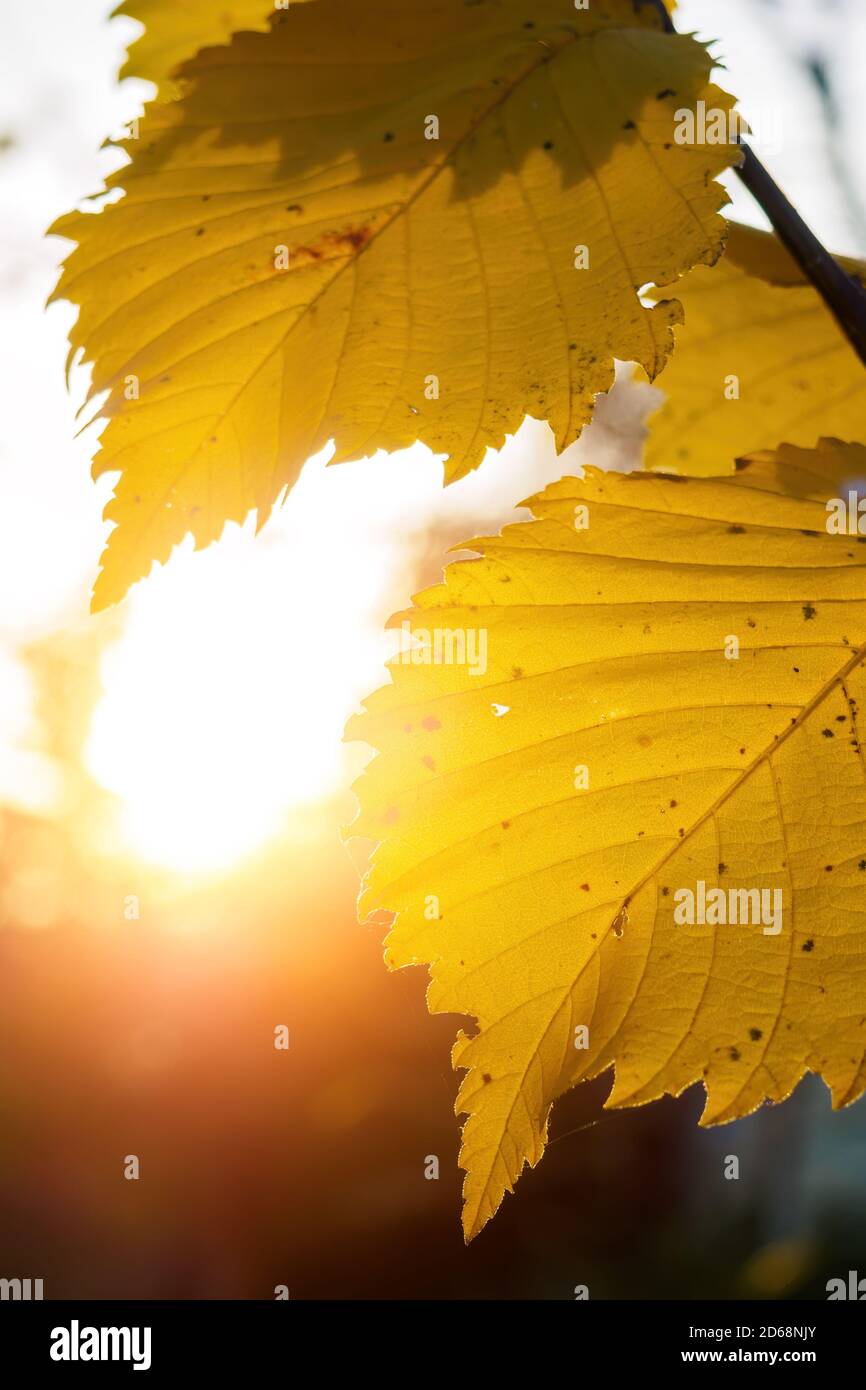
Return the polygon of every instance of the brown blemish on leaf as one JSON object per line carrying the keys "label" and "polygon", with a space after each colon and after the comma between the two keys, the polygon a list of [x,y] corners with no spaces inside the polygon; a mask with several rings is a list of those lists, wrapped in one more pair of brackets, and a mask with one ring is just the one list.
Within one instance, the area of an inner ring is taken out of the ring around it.
{"label": "brown blemish on leaf", "polygon": [[623,935],[624,929],[629,920],[628,911],[628,899],[619,910],[612,923],[612,927],[615,937],[619,940]]}
{"label": "brown blemish on leaf", "polygon": [[369,242],[373,235],[373,228],[368,225],[358,228],[352,228],[341,232],[331,231],[324,233],[316,242],[292,248],[290,254],[290,262],[293,267],[302,264],[357,255]]}
{"label": "brown blemish on leaf", "polygon": [[441,728],[441,722],[434,716],[431,715],[426,717],[422,721],[422,726],[426,731],[431,732],[435,731]]}

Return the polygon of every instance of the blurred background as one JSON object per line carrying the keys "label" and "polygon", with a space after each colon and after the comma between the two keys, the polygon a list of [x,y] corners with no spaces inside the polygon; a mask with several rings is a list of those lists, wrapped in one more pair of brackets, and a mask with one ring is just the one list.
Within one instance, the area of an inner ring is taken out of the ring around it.
{"label": "blurred background", "polygon": [[[514,503],[580,462],[634,467],[653,390],[623,383],[600,404],[597,420],[566,458],[557,459],[546,427],[529,421],[500,457],[443,494],[440,465],[425,449],[332,470],[320,456],[258,539],[236,526],[204,555],[184,550],[117,609],[93,619],[86,614],[108,490],[89,481],[92,439],[74,438],[85,373],[63,382],[70,306],[43,308],[65,248],[43,228],[98,187],[118,157],[100,144],[140,112],[150,88],[115,76],[137,25],[109,17],[110,0],[31,0],[0,17],[0,306],[3,320],[0,429],[0,1277],[44,1278],[46,1298],[270,1298],[280,1283],[296,1298],[569,1298],[580,1283],[595,1297],[823,1297],[826,1279],[866,1265],[866,1104],[832,1115],[824,1085],[810,1077],[786,1105],[716,1131],[698,1131],[699,1093],[631,1112],[602,1112],[606,1078],[558,1102],[548,1155],[468,1252],[460,1237],[454,1078],[447,1059],[458,1020],[426,1015],[422,971],[385,974],[379,928],[356,925],[357,865],[339,838],[354,809],[349,788],[368,752],[340,745],[344,719],[384,677],[384,619],[439,574],[446,547],[503,522]],[[866,255],[866,159],[858,107],[866,58],[866,8],[857,0],[680,0],[678,26],[712,39],[768,165],[821,237],[836,250]],[[761,226],[761,216],[732,179],[736,216]],[[740,1157],[740,1181],[724,1180],[726,1155]],[[138,1155],[141,1180],[124,1180],[124,1160]],[[289,1051],[274,1050],[274,1028],[289,1028]],[[439,1158],[439,1181],[423,1176],[431,1154]]]}

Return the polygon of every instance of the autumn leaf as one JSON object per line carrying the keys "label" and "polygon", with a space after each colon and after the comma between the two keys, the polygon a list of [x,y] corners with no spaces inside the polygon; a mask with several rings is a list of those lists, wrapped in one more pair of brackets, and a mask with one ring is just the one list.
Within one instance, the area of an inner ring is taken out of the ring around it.
{"label": "autumn leaf", "polygon": [[[866,1087],[866,758],[861,742],[866,686],[866,537],[829,533],[829,501],[866,477],[866,448],[825,440],[817,454],[789,447],[745,461],[735,474],[707,480],[598,473],[556,482],[532,502],[537,519],[472,544],[480,558],[448,566],[443,583],[419,595],[413,610],[392,620],[412,631],[414,652],[391,663],[392,684],[375,694],[349,731],[380,751],[358,784],[361,810],[352,832],[379,841],[362,891],[361,911],[396,913],[385,956],[391,968],[430,963],[430,1011],[469,1015],[477,1030],[458,1035],[453,1064],[466,1071],[456,1108],[467,1114],[461,1154],[468,1239],[485,1225],[526,1165],[542,1158],[552,1101],[578,1082],[615,1068],[610,1106],[635,1106],[703,1081],[706,1124],[729,1121],[787,1096],[807,1070],[822,1075],[837,1107],[853,1101]],[[675,922],[691,896],[694,916],[709,901],[705,925]]]}
{"label": "autumn leaf", "polygon": [[191,0],[124,0],[113,12],[113,16],[125,16],[138,21],[145,26],[144,32],[132,43],[120,76],[141,78],[156,83],[162,96],[176,94],[176,85],[168,80],[176,73],[179,66],[192,57],[202,48],[227,42],[234,32],[245,30],[265,30],[275,14],[274,0]]}
{"label": "autumn leaf", "polygon": [[184,99],[152,104],[127,148],[133,162],[109,181],[126,196],[98,213],[64,217],[51,230],[76,242],[55,295],[81,305],[71,348],[93,363],[92,398],[107,392],[104,431],[94,473],[121,472],[107,516],[113,523],[93,606],[114,602],[189,532],[201,547],[255,508],[260,526],[308,457],[335,438],[337,461],[424,442],[445,456],[449,482],[473,468],[530,414],[549,420],[562,450],[590,417],[594,396],[612,385],[614,357],[640,362],[651,379],[666,362],[681,309],[673,299],[645,308],[637,292],[720,254],[726,196],[714,177],[740,157],[735,144],[680,144],[675,138],[676,112],[704,102],[727,113],[731,100],[707,82],[712,60],[694,39],[660,33],[655,10],[613,0],[580,11],[546,0],[527,13],[525,4],[402,3],[321,0],[291,9],[270,34],[237,34],[228,46],[207,49],[184,68]]}
{"label": "autumn leaf", "polygon": [[[699,266],[678,283],[675,290],[685,309],[685,325],[676,329],[677,350],[657,384],[668,398],[651,422],[645,459],[647,468],[703,475],[729,471],[733,459],[780,437],[798,445],[814,446],[830,421],[841,436],[860,437],[866,425],[866,382],[863,366],[829,310],[776,237],[732,223],[725,256],[711,269]],[[839,258],[844,266],[866,285],[866,263]]]}

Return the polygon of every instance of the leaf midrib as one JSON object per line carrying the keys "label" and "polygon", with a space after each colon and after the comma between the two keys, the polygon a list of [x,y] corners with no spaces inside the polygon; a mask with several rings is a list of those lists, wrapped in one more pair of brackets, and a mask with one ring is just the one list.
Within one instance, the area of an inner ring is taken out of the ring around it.
{"label": "leaf midrib", "polygon": [[622,900],[620,910],[626,909],[641,889],[655,877],[669,860],[703,827],[750,778],[758,769],[768,763],[776,751],[807,722],[831,692],[835,686],[841,683],[866,660],[866,642],[864,642],[845,665],[826,682],[782,733],[774,738],[771,744],[764,748],[716,800],[689,828],[687,832],[643,877]]}

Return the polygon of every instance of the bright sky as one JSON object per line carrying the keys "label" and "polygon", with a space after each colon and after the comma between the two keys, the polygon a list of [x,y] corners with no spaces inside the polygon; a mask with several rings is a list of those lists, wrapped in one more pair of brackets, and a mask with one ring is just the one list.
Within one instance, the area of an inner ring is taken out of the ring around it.
{"label": "bright sky", "polygon": [[[465,532],[496,527],[510,503],[567,469],[538,428],[472,477],[443,494],[439,466],[426,451],[330,470],[311,464],[285,507],[257,540],[236,528],[205,555],[182,554],[125,602],[122,631],[103,661],[104,695],[94,714],[86,760],[92,773],[119,797],[118,814],[129,842],[143,857],[184,870],[205,870],[231,863],[278,830],[288,810],[338,785],[343,765],[340,743],[343,720],[366,691],[381,683],[385,646],[380,627],[390,605],[405,601],[406,556],[428,517],[447,522],[465,518]],[[53,286],[63,243],[41,237],[47,224],[98,187],[117,156],[98,147],[137,113],[148,89],[138,82],[116,83],[123,48],[137,27],[125,20],[106,22],[111,0],[30,0],[4,7],[0,27],[0,139],[13,142],[0,157],[1,290],[6,353],[0,387],[0,798],[50,811],[57,794],[56,769],[39,753],[26,671],[16,656],[22,642],[87,622],[87,594],[105,531],[100,515],[109,491],[89,481],[90,439],[74,440],[74,411],[83,394],[82,373],[74,374],[71,396],[63,384],[70,306],[42,307]],[[834,178],[834,165],[846,166],[853,183],[866,188],[865,155],[856,127],[866,50],[866,9],[861,0],[727,0],[680,0],[678,26],[718,40],[729,70],[721,80],[738,93],[770,167],[821,236],[840,250],[866,251],[861,215]],[[829,141],[817,89],[793,62],[804,53],[828,59],[848,120]],[[738,187],[735,213],[746,220],[761,220]],[[611,458],[603,429],[592,442],[594,462]]]}

